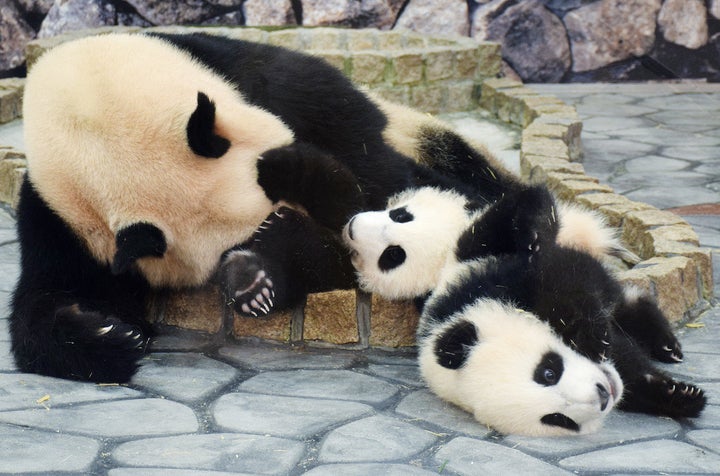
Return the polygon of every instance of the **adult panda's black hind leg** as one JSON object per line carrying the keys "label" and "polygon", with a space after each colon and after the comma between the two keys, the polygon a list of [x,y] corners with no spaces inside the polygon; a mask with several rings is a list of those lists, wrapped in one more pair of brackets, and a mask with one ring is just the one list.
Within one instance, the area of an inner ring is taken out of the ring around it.
{"label": "adult panda's black hind leg", "polygon": [[621,410],[668,416],[674,418],[698,417],[705,406],[707,401],[704,391],[695,385],[679,381],[653,366],[643,350],[633,338],[621,330],[615,328],[612,334],[612,352],[613,361],[625,385],[624,395],[618,406]]}
{"label": "adult panda's black hind leg", "polygon": [[248,317],[261,317],[271,313],[285,310],[300,303],[308,293],[319,292],[354,287],[355,275],[346,250],[335,233],[317,224],[310,218],[290,208],[282,207],[267,218],[256,232],[252,240],[243,246],[228,251],[220,262],[218,278],[223,289],[226,304],[233,307],[238,314]]}
{"label": "adult panda's black hind leg", "polygon": [[18,370],[57,377],[100,382],[127,382],[134,373],[145,350],[150,327],[144,321],[147,283],[130,269],[120,275],[113,275],[110,266],[97,263],[85,249],[80,241],[48,207],[35,191],[27,179],[21,189],[18,211],[18,233],[21,249],[21,274],[12,298],[12,310],[9,320],[13,354]]}

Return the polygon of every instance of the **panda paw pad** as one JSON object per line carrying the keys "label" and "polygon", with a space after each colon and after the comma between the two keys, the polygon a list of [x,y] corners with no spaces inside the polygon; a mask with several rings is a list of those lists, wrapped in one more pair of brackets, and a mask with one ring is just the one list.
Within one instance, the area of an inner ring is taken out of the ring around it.
{"label": "panda paw pad", "polygon": [[221,266],[221,276],[224,283],[226,304],[233,307],[236,312],[247,317],[261,317],[269,314],[274,309],[275,292],[273,282],[265,270],[259,256],[249,251],[234,251],[227,256]]}

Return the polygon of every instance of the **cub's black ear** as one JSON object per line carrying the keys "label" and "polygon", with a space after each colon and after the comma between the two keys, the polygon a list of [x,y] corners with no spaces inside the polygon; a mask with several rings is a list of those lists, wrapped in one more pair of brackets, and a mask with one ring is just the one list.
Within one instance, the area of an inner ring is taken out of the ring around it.
{"label": "cub's black ear", "polygon": [[167,243],[163,233],[160,229],[153,225],[148,223],[136,223],[122,229],[116,234],[116,252],[111,267],[111,272],[115,275],[121,274],[128,270],[134,263],[139,258],[152,256],[157,257],[162,257],[167,249]]}
{"label": "cub's black ear", "polygon": [[214,133],[215,121],[215,104],[210,100],[206,94],[198,91],[197,100],[197,107],[190,117],[186,128],[188,143],[193,152],[198,155],[209,158],[218,158],[225,154],[230,146],[230,141]]}
{"label": "cub's black ear", "polygon": [[479,339],[476,327],[472,322],[465,320],[460,320],[448,328],[438,336],[435,342],[434,351],[438,364],[444,367],[455,370],[463,366],[469,356],[473,346],[477,344]]}

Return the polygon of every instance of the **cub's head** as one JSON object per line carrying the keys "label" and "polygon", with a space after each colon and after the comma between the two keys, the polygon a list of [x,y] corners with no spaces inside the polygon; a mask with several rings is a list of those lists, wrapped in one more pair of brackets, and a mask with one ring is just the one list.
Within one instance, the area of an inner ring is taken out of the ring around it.
{"label": "cub's head", "polygon": [[481,299],[441,322],[420,339],[420,366],[423,377],[436,394],[472,413],[479,422],[492,427],[501,433],[535,436],[574,435],[596,431],[623,394],[623,383],[611,362],[596,363],[571,350],[546,324],[533,315],[493,300]]}
{"label": "cub's head", "polygon": [[353,217],[345,227],[343,233],[344,241],[351,251],[352,262],[357,271],[361,287],[366,290],[393,299],[419,297],[432,290],[439,281],[441,272],[452,252],[460,235],[472,221],[475,207],[467,198],[455,192],[426,187],[407,191],[391,198],[385,210],[361,213]]}

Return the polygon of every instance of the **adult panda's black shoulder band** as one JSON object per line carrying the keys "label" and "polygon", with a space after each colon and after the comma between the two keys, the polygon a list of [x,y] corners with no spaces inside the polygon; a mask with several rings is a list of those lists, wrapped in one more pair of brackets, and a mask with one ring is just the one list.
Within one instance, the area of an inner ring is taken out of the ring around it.
{"label": "adult panda's black shoulder band", "polygon": [[210,158],[218,158],[224,155],[230,147],[230,141],[214,133],[216,112],[215,105],[206,94],[198,91],[197,98],[197,107],[190,117],[186,128],[188,143],[193,152],[200,156]]}

